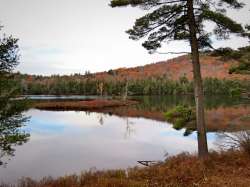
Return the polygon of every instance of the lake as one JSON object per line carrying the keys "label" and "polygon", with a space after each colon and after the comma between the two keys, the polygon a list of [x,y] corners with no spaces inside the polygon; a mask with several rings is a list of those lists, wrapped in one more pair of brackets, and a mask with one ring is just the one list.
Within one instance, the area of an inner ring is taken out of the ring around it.
{"label": "lake", "polygon": [[[128,168],[129,167],[140,166],[137,161],[141,160],[160,161],[164,160],[167,155],[174,155],[185,151],[192,152],[197,152],[197,147],[196,132],[191,133],[189,136],[184,136],[185,129],[175,130],[170,123],[166,122],[162,114],[170,108],[180,104],[186,104],[193,105],[193,99],[189,97],[178,97],[170,96],[166,97],[133,97],[141,102],[138,105],[109,110],[105,110],[101,112],[71,111],[50,111],[31,109],[23,113],[30,118],[21,130],[30,133],[29,141],[19,146],[15,146],[14,156],[5,156],[1,159],[6,161],[6,165],[0,167],[0,182],[9,182],[14,183],[20,178],[24,176],[36,179],[40,179],[45,176],[57,177],[89,170]],[[217,134],[219,130],[223,129],[230,132],[244,130],[245,126],[231,123],[243,115],[250,115],[249,101],[222,97],[208,97],[206,100],[206,109],[211,116],[208,121],[209,126],[208,139],[209,149],[219,149],[215,144],[218,138]]]}

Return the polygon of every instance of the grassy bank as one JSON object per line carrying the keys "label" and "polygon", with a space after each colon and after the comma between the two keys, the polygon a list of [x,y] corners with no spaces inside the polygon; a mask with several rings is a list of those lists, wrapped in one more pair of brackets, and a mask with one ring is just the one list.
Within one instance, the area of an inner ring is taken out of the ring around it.
{"label": "grassy bank", "polygon": [[137,103],[136,101],[130,100],[112,100],[100,99],[95,99],[97,100],[76,101],[55,101],[51,102],[51,101],[40,102],[36,102],[32,104],[32,107],[39,109],[52,110],[97,110],[105,108],[109,108],[123,106],[127,106],[132,105]]}
{"label": "grassy bank", "polygon": [[[178,186],[249,186],[250,182],[250,158],[248,154],[240,151],[229,151],[220,153],[212,152],[206,160],[199,160],[196,156],[188,154],[180,154],[180,155],[168,158],[165,162],[149,167],[141,168],[132,168],[127,171],[123,170],[97,171],[93,172],[87,172],[77,175],[66,176],[55,179],[49,177],[45,178],[40,181],[34,181],[30,179],[24,179],[19,183],[18,187],[155,187]],[[2,187],[11,187],[7,185],[0,185]]]}

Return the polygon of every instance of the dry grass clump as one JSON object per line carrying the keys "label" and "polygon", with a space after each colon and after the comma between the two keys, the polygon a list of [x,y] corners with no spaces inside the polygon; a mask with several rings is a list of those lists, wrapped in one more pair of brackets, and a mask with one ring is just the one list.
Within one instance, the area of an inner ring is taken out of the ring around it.
{"label": "dry grass clump", "polygon": [[[79,175],[74,175],[62,177],[55,179],[50,178],[45,178],[38,182],[27,178],[21,180],[17,186],[20,187],[156,187],[179,186],[219,186],[217,187],[226,186],[249,186],[250,182],[250,156],[240,151],[229,151],[218,153],[214,152],[210,154],[208,158],[204,160],[200,160],[196,156],[185,153],[169,158],[164,162],[150,167],[140,168],[137,167],[126,170],[115,170],[90,172],[86,172]],[[8,185],[0,185],[2,187],[11,187]]]}
{"label": "dry grass clump", "polygon": [[222,133],[218,134],[219,142],[218,140],[218,145],[223,149],[228,149],[239,150],[243,152],[244,152],[250,156],[250,131],[248,130],[246,131],[242,131],[230,133]]}

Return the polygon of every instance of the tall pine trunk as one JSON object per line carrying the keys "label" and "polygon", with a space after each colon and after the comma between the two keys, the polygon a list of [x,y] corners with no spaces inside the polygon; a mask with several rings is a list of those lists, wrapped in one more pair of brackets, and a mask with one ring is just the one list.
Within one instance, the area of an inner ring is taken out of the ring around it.
{"label": "tall pine trunk", "polygon": [[197,128],[198,144],[198,151],[199,157],[206,157],[208,154],[207,140],[206,133],[205,121],[204,106],[204,98],[202,80],[200,66],[199,53],[197,35],[196,21],[194,15],[193,0],[187,0],[187,4],[188,8],[187,12],[189,21],[190,39],[192,58],[193,69],[194,89],[195,93],[196,113],[196,124]]}

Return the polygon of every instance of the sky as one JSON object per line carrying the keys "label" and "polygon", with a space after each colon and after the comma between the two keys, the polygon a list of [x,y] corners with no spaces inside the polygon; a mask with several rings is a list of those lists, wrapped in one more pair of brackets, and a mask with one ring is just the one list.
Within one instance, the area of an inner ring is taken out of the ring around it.
{"label": "sky", "polygon": [[[83,73],[86,71],[94,72],[105,71],[112,69],[123,67],[131,67],[148,64],[172,58],[177,55],[156,54],[150,55],[141,45],[142,41],[134,41],[129,39],[125,31],[132,27],[135,19],[145,14],[146,12],[137,8],[112,8],[108,6],[110,0],[0,0],[0,24],[4,26],[1,32],[19,38],[20,54],[21,54],[20,63],[16,70],[22,73],[37,74],[42,75]],[[164,52],[190,51],[187,43],[181,42],[166,43],[159,51]],[[250,5],[239,11],[230,11],[228,15],[241,22],[246,23],[250,23]],[[233,37],[231,41],[221,41],[214,43],[214,47],[229,46],[235,48],[247,45],[247,40]],[[246,4],[247,0],[243,0]]]}

